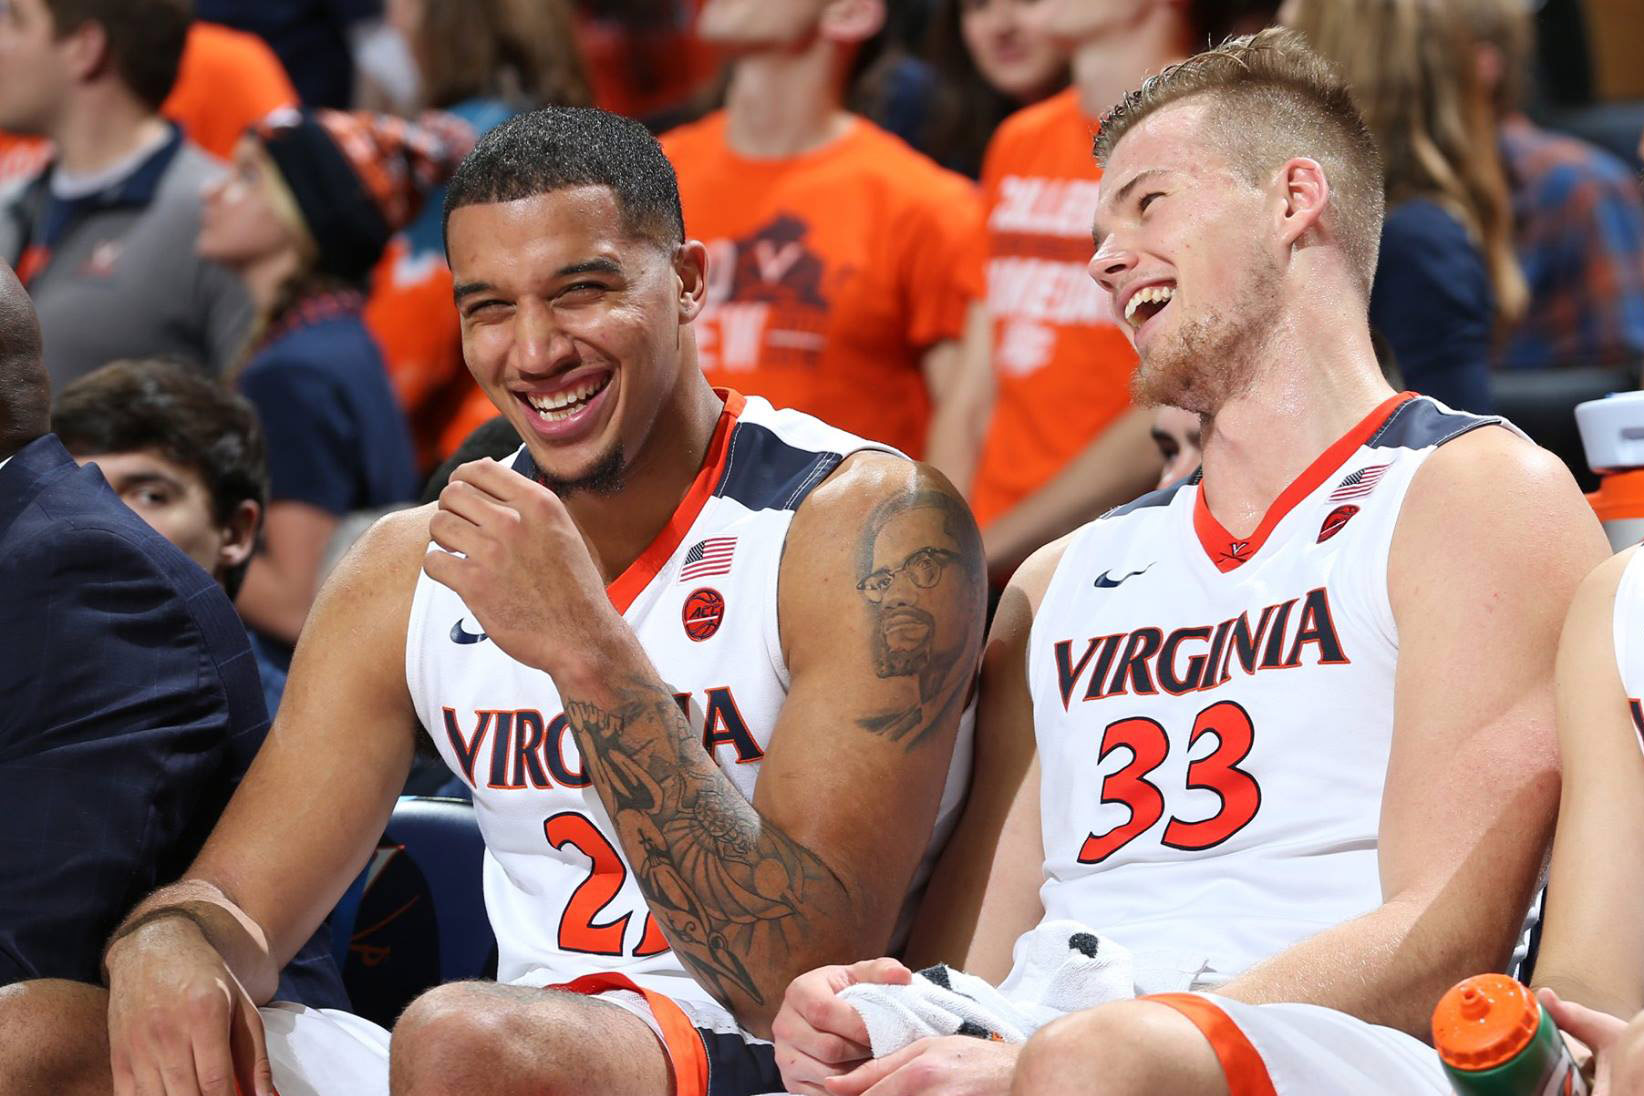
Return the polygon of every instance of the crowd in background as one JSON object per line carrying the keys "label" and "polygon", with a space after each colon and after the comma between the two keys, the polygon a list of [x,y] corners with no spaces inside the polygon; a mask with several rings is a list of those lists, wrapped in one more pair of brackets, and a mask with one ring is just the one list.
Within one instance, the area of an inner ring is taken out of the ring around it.
{"label": "crowd in background", "polygon": [[[739,0],[0,0],[0,259],[15,269],[39,313],[57,438],[78,461],[94,461],[118,494],[229,593],[250,635],[269,712],[276,708],[298,636],[329,569],[374,515],[433,496],[459,459],[511,453],[520,443],[467,372],[444,242],[442,186],[482,133],[535,106],[597,106],[641,119],[658,137],[678,176],[687,233],[709,248],[707,307],[694,324],[698,361],[714,384],[770,399],[932,463],[970,500],[996,589],[1036,549],[1113,507],[1195,470],[1198,419],[1133,401],[1134,351],[1089,271],[1099,169],[1090,151],[1098,117],[1141,79],[1213,42],[1279,22],[1299,30],[1346,78],[1386,162],[1386,217],[1369,305],[1382,366],[1394,383],[1472,412],[1512,411],[1515,377],[1561,374],[1632,389],[1644,358],[1644,215],[1638,159],[1644,109],[1595,97],[1589,22],[1568,0],[1146,0],[904,0],[835,6],[842,14],[817,26],[801,5]],[[257,744],[238,742],[200,797],[200,818],[214,818]],[[145,890],[187,861],[148,852]],[[410,789],[440,788],[450,774],[419,761]],[[333,986],[317,983],[290,996],[324,1002]],[[196,849],[209,823],[177,837]]]}
{"label": "crowd in background", "polygon": [[481,132],[533,105],[595,105],[639,116],[659,134],[680,178],[688,231],[711,248],[710,304],[696,326],[701,362],[713,382],[769,398],[931,461],[966,492],[982,524],[996,584],[1035,548],[1157,481],[1161,460],[1151,415],[1130,403],[1132,352],[1086,268],[1098,170],[1088,150],[1096,118],[1126,87],[1202,45],[1279,20],[1298,28],[1347,76],[1384,152],[1389,207],[1371,313],[1390,376],[1463,410],[1495,410],[1502,372],[1603,367],[1626,383],[1644,353],[1644,220],[1634,168],[1607,150],[1535,124],[1568,92],[1536,74],[1569,66],[1536,51],[1538,20],[1551,49],[1582,33],[1579,7],[1508,0],[1219,0],[1083,4],[1053,0],[900,0],[856,24],[812,28],[780,6],[686,0],[344,0],[241,3],[150,1],[12,0],[0,25],[0,253],[19,270],[43,318],[48,365],[58,394],[111,361],[157,357],[193,364],[249,398],[267,435],[271,493],[238,604],[277,676],[330,561],[368,514],[416,499],[427,475],[495,412],[467,374],[443,251],[440,181]]}

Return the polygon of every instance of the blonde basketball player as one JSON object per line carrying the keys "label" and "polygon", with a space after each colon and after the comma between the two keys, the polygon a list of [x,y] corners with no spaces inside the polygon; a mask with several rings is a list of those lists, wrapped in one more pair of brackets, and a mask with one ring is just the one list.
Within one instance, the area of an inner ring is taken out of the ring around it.
{"label": "blonde basketball player", "polygon": [[1067,1015],[1020,1048],[961,1037],[926,1040],[864,1064],[866,1029],[834,992],[849,981],[906,976],[870,966],[815,971],[794,983],[777,1024],[779,1063],[793,1092],[1098,1094],[1449,1093],[1435,1055],[1419,1040],[1439,994],[1462,976],[1507,965],[1537,881],[1558,792],[1551,672],[1557,629],[1578,579],[1605,550],[1602,535],[1565,469],[1507,426],[1388,389],[1375,360],[1366,317],[1384,200],[1376,151],[1344,88],[1296,36],[1274,30],[1226,44],[1153,78],[1106,117],[1098,143],[1105,167],[1090,272],[1111,294],[1139,349],[1138,395],[1202,417],[1203,477],[1118,509],[1037,554],[1007,590],[985,660],[975,789],[926,902],[916,961],[942,957],[996,978],[1008,969],[1011,942],[1042,919],[1073,918],[1131,949],[1138,997]]}
{"label": "blonde basketball player", "polygon": [[[984,590],[979,538],[963,502],[938,474],[804,416],[706,386],[689,326],[704,302],[705,248],[685,238],[672,169],[642,126],[595,110],[546,110],[520,116],[488,133],[449,185],[447,241],[467,360],[478,381],[526,441],[516,460],[464,465],[434,507],[387,518],[366,536],[322,595],[303,633],[277,725],[186,880],[142,902],[107,951],[108,993],[60,986],[27,1051],[61,1067],[6,1086],[7,1094],[108,1092],[129,1096],[270,1095],[629,1093],[650,1096],[767,1092],[778,1083],[765,1033],[787,983],[805,968],[889,947],[920,864],[963,786],[967,711],[979,649]],[[370,855],[418,745],[417,723],[472,792],[486,845],[485,891],[503,982],[441,986],[409,1006],[392,1036],[354,1017],[267,1006],[276,971],[326,914]],[[108,1060],[75,1022],[106,1017]]]}

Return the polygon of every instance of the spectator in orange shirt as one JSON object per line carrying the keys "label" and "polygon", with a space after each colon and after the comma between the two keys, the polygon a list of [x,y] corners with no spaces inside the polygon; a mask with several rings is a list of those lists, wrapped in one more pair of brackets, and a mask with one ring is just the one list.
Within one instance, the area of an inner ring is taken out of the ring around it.
{"label": "spectator in orange shirt", "polygon": [[1159,0],[1039,0],[1029,9],[1039,31],[1063,42],[1072,50],[1073,87],[1008,118],[999,128],[984,160],[982,183],[987,215],[987,279],[996,398],[971,501],[983,530],[992,580],[1000,586],[1031,551],[1155,485],[1161,470],[1148,411],[1132,407],[1129,386],[1135,357],[1103,293],[1087,273],[1100,170],[1091,153],[1098,117],[1142,77],[1186,56],[1222,30],[1221,18],[1235,8],[1242,17],[1249,5]]}
{"label": "spectator in orange shirt", "polygon": [[[418,101],[403,105],[411,110],[434,109],[457,115],[479,135],[524,109],[547,105],[584,106],[592,103],[587,71],[572,34],[573,20],[569,0],[388,0],[388,23],[404,37],[420,83]],[[420,215],[392,239],[374,273],[364,319],[383,354],[397,396],[409,422],[421,470],[426,473],[457,447],[475,427],[495,417],[496,409],[470,377],[462,357],[459,319],[453,303],[453,282],[443,253],[442,187],[430,194]]]}
{"label": "spectator in orange shirt", "polygon": [[178,123],[193,143],[225,162],[233,157],[235,146],[245,131],[277,110],[298,106],[298,96],[277,56],[260,37],[213,23],[196,21],[189,28],[176,85],[160,109],[162,114]]}
{"label": "spectator in orange shirt", "polygon": [[709,246],[708,306],[695,323],[701,360],[711,382],[740,388],[929,460],[961,487],[969,481],[986,412],[986,373],[961,346],[971,306],[982,295],[977,260],[981,231],[981,208],[972,185],[841,106],[852,55],[884,25],[883,0],[707,0],[697,28],[702,37],[736,55],[725,109],[664,136],[663,148],[676,167],[688,232]]}

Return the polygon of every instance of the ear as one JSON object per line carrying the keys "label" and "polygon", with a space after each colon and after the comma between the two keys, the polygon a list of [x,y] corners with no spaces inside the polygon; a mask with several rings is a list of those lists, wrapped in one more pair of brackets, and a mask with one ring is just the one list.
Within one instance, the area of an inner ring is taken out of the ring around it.
{"label": "ear", "polygon": [[107,32],[103,25],[94,19],[85,19],[78,27],[60,37],[57,44],[67,63],[72,78],[79,83],[88,82],[100,76],[112,66],[112,59],[109,53]]}
{"label": "ear", "polygon": [[1277,180],[1282,188],[1281,241],[1286,248],[1297,246],[1308,233],[1318,227],[1328,205],[1330,194],[1329,182],[1321,165],[1311,158],[1299,157],[1290,160],[1279,169]]}
{"label": "ear", "polygon": [[247,499],[241,501],[222,530],[224,537],[219,553],[219,565],[225,571],[233,569],[249,558],[254,548],[262,514],[260,505],[255,501]]}
{"label": "ear", "polygon": [[884,26],[886,17],[885,0],[831,0],[823,10],[818,25],[818,33],[823,39],[842,44],[858,44],[873,38]]}
{"label": "ear", "polygon": [[701,312],[705,304],[707,289],[707,268],[708,258],[705,245],[697,240],[688,240],[676,250],[674,258],[674,270],[678,286],[678,314],[681,322],[688,323],[694,320]]}

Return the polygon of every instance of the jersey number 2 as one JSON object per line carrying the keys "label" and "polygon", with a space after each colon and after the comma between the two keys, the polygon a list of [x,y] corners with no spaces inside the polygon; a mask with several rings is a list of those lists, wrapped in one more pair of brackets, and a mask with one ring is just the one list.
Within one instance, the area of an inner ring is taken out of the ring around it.
{"label": "jersey number 2", "polygon": [[[574,812],[563,812],[545,819],[544,829],[547,842],[557,850],[571,845],[592,861],[591,874],[573,892],[561,917],[558,933],[558,944],[561,950],[604,956],[623,956],[624,939],[631,912],[603,923],[598,920],[604,908],[617,897],[626,881],[627,867],[612,844],[587,816]],[[668,951],[669,943],[647,910],[641,941],[631,954],[637,959]]]}
{"label": "jersey number 2", "polygon": [[[1261,798],[1259,785],[1249,773],[1237,767],[1253,747],[1254,728],[1247,712],[1237,703],[1222,700],[1198,713],[1188,740],[1189,749],[1207,732],[1215,735],[1218,745],[1211,754],[1187,765],[1186,788],[1211,790],[1221,799],[1221,807],[1213,817],[1192,823],[1172,817],[1160,838],[1165,846],[1186,851],[1200,851],[1221,844],[1247,825],[1257,814]],[[1133,717],[1110,724],[1104,731],[1098,760],[1104,759],[1115,749],[1128,748],[1133,756],[1129,764],[1105,777],[1101,791],[1101,803],[1121,803],[1129,809],[1131,819],[1102,835],[1088,834],[1077,857],[1080,864],[1098,864],[1154,826],[1165,813],[1164,795],[1147,777],[1167,759],[1170,740],[1161,724],[1146,717]]]}

